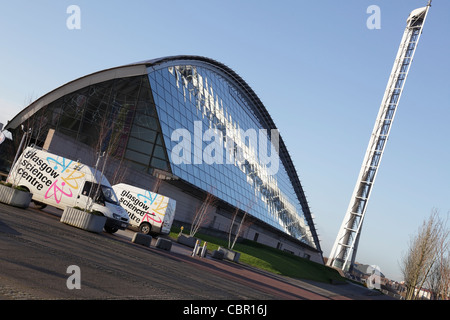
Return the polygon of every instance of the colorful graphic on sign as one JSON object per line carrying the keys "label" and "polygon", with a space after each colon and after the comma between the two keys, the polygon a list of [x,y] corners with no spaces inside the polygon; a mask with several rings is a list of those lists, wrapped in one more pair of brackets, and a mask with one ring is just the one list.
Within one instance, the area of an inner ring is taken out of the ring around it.
{"label": "colorful graphic on sign", "polygon": [[[76,193],[85,177],[85,173],[78,171],[84,166],[79,163],[74,162],[63,157],[56,157],[56,159],[51,157],[41,158],[35,150],[30,150],[24,154],[17,172],[20,180],[32,189],[34,188],[40,191],[45,191],[44,199],[53,199],[58,205],[64,197],[71,197]],[[70,167],[73,162],[75,166]]]}
{"label": "colorful graphic on sign", "polygon": [[151,230],[161,230],[161,232],[167,232],[170,228],[174,217],[175,209],[175,201],[166,196],[128,185],[122,184],[112,186],[119,198],[119,201],[123,208],[127,211],[130,218],[130,224],[138,228],[144,221],[155,227]]}

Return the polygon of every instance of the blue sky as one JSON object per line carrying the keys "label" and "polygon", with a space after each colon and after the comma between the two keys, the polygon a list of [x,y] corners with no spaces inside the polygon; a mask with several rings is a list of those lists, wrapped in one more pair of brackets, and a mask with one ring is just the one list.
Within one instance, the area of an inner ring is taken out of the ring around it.
{"label": "blue sky", "polygon": [[[168,55],[187,54],[206,56],[224,63],[241,75],[260,97],[277,125],[295,164],[316,222],[324,255],[328,256],[347,208],[408,16],[412,10],[426,5],[426,0],[351,0],[333,1],[273,0],[109,1],[23,1],[0,1],[0,122],[5,123],[30,102],[55,88],[84,75],[107,68]],[[378,265],[386,276],[400,281],[399,261],[407,247],[410,237],[434,207],[444,214],[450,210],[450,152],[448,147],[450,102],[448,53],[450,49],[450,1],[434,0],[406,84],[369,204],[358,251],[357,261]],[[69,30],[66,25],[68,5],[77,4],[81,10],[81,30]],[[381,11],[381,29],[369,30],[365,24],[370,15],[366,11],[370,5],[378,5]]]}

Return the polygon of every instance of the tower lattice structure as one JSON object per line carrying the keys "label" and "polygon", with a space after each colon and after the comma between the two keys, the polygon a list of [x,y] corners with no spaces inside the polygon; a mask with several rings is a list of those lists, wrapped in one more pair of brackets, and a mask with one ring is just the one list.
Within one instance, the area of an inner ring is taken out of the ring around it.
{"label": "tower lattice structure", "polygon": [[366,212],[367,206],[381,160],[383,155],[397,108],[403,89],[422,31],[431,4],[431,0],[426,7],[416,9],[411,12],[407,19],[407,23],[388,82],[369,142],[361,168],[349,205],[333,247],[328,260],[327,265],[347,271],[351,270],[354,263],[357,251],[363,223]]}

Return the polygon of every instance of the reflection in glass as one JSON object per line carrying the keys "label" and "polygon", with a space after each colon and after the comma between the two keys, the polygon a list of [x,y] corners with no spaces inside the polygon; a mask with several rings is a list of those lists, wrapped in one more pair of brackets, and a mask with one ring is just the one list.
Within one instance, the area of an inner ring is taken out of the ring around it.
{"label": "reflection in glass", "polygon": [[[183,170],[178,170],[177,165],[171,164],[174,173],[189,182],[242,209],[248,208],[250,214],[278,228],[311,246],[315,246],[300,204],[286,171],[280,162],[278,172],[274,175],[269,174],[266,166],[260,162],[259,144],[251,145],[249,137],[242,136],[242,132],[246,132],[250,129],[257,130],[265,128],[257,119],[250,102],[242,92],[226,77],[203,65],[176,65],[149,70],[149,78],[159,118],[165,124],[161,127],[169,157],[171,151],[178,141],[171,141],[171,135],[174,130],[184,128],[194,133],[194,121],[201,121],[202,133],[209,128],[222,134],[223,138],[233,142],[231,145],[223,144],[223,154],[229,156],[230,164],[224,159],[223,164],[206,165],[202,158],[202,153],[210,142],[202,141],[202,147],[198,150],[192,141],[191,164],[183,164]],[[270,135],[265,149],[270,150]],[[238,155],[244,154],[244,159],[239,159]]]}

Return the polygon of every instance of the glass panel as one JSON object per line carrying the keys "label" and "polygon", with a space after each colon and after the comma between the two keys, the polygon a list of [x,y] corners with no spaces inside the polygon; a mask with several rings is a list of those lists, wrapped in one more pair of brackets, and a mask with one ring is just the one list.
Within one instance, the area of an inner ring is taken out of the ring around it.
{"label": "glass panel", "polygon": [[156,132],[153,130],[134,125],[131,130],[131,136],[134,137],[150,142],[154,142],[156,138]]}
{"label": "glass panel", "polygon": [[125,157],[129,160],[133,160],[134,161],[145,165],[149,163],[150,159],[150,156],[137,152],[127,149],[125,153]]}
{"label": "glass panel", "polygon": [[[273,175],[267,174],[270,163],[260,163],[258,159],[267,159],[272,161],[271,150],[272,145],[269,139],[264,138],[263,144],[258,143],[261,138],[258,131],[265,128],[265,119],[260,120],[260,114],[252,104],[251,100],[236,85],[208,66],[198,63],[198,65],[176,65],[158,70],[149,72],[149,78],[152,85],[153,96],[157,97],[156,109],[162,124],[161,130],[168,155],[176,142],[171,141],[172,132],[179,128],[187,128],[191,134],[192,159],[201,163],[196,165],[190,164],[180,166],[171,165],[181,178],[203,189],[214,186],[213,191],[205,190],[230,203],[245,209],[249,208],[250,213],[298,239],[313,246],[307,225],[300,226],[300,220],[303,216],[301,205],[287,173],[278,158],[272,158],[277,162],[279,170]],[[203,152],[212,141],[203,141],[199,149],[195,148],[193,133],[195,120],[201,122],[203,133],[210,128],[222,133],[223,142],[231,141],[232,149],[223,149],[223,159],[218,152],[216,160],[220,162],[212,165],[204,163]],[[156,147],[153,156],[160,156],[164,150]],[[233,161],[226,163],[225,155],[234,157]],[[236,157],[243,154],[246,162]],[[158,135],[156,143],[163,142]],[[260,151],[259,145],[267,146]],[[152,167],[156,158],[152,158]],[[178,171],[174,168],[184,169]],[[247,133],[245,137],[241,133]]]}
{"label": "glass panel", "polygon": [[163,160],[161,160],[157,158],[152,158],[151,165],[153,167],[161,169],[166,171],[169,170],[169,167],[167,162]]}
{"label": "glass panel", "polygon": [[75,137],[79,129],[81,121],[80,119],[75,119],[67,116],[63,116],[60,121],[60,123],[59,125],[61,129],[65,129],[75,133]]}
{"label": "glass panel", "polygon": [[114,91],[117,95],[117,97],[132,97],[136,99],[139,92],[139,90],[141,82],[141,77],[129,77],[127,78],[120,78],[115,80],[114,87]]}
{"label": "glass panel", "polygon": [[153,156],[156,157],[163,159],[165,159],[165,152],[163,147],[159,146],[155,146],[155,148],[153,152]]}
{"label": "glass panel", "polygon": [[157,130],[158,126],[157,121],[154,117],[146,116],[148,115],[137,114],[134,122],[135,124],[140,126]]}
{"label": "glass panel", "polygon": [[132,161],[128,161],[127,164],[129,166],[132,168],[133,168],[139,171],[146,171],[148,167],[147,165],[140,164]]}
{"label": "glass panel", "polygon": [[137,103],[136,110],[139,114],[143,114],[152,116],[156,116],[156,111],[153,104],[147,101],[138,101]]}
{"label": "glass panel", "polygon": [[153,150],[154,144],[138,139],[131,137],[130,138],[127,145],[129,149],[133,149],[133,150],[148,154],[151,154],[152,150]]}

